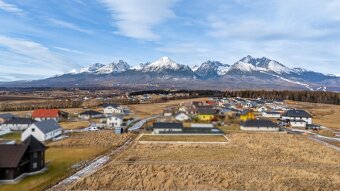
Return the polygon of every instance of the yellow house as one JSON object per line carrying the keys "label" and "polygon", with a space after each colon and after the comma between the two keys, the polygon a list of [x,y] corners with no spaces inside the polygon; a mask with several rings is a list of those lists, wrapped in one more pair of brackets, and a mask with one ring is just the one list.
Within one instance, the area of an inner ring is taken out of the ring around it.
{"label": "yellow house", "polygon": [[214,119],[215,115],[215,110],[214,110],[211,108],[199,108],[198,110],[198,114],[197,116],[199,121],[212,121],[210,120]]}
{"label": "yellow house", "polygon": [[241,121],[245,121],[251,119],[255,119],[255,118],[254,114],[252,110],[244,110],[240,115],[240,119]]}

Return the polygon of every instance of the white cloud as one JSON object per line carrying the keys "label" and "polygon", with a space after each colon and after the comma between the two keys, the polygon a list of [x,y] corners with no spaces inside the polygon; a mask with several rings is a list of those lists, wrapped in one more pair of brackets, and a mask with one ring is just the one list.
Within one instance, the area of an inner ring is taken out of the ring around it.
{"label": "white cloud", "polygon": [[114,20],[114,25],[118,26],[118,33],[125,36],[134,38],[138,39],[151,40],[155,40],[160,37],[152,30],[154,26],[161,23],[170,18],[175,17],[175,13],[171,9],[174,4],[177,0],[146,0],[142,1],[138,0],[101,0],[101,1],[111,13]]}
{"label": "white cloud", "polygon": [[21,9],[16,6],[17,5],[7,3],[2,0],[0,0],[0,9],[1,9],[7,12],[13,13],[18,15],[22,16],[26,13]]}
{"label": "white cloud", "polygon": [[93,31],[86,29],[83,28],[79,26],[72,23],[71,23],[64,21],[52,18],[50,18],[49,21],[52,24],[56,26],[59,26],[60,27],[69,29],[77,31],[84,33],[91,34],[93,34]]}
{"label": "white cloud", "polygon": [[0,75],[7,74],[5,75],[12,74],[13,78],[24,79],[24,76],[38,76],[45,77],[54,75],[57,73],[61,73],[68,70],[72,66],[59,56],[50,51],[47,47],[35,42],[23,39],[13,38],[5,36],[0,36],[0,46],[1,68]]}
{"label": "white cloud", "polygon": [[62,47],[55,46],[54,48],[60,50],[64,51],[65,52],[75,53],[80,54],[85,54],[83,52],[76,50],[74,50]]}

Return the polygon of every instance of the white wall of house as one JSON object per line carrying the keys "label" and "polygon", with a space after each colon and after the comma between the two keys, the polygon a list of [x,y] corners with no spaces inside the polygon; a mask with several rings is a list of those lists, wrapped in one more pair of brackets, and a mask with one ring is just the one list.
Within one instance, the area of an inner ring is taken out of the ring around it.
{"label": "white wall of house", "polygon": [[302,121],[290,121],[290,125],[293,127],[306,127],[307,123],[308,122]]}
{"label": "white wall of house", "polygon": [[272,118],[279,118],[282,116],[279,114],[272,114],[264,112],[262,114],[263,117]]}
{"label": "white wall of house", "polygon": [[279,128],[277,127],[247,127],[241,126],[240,128],[241,130],[250,131],[279,131]]}
{"label": "white wall of house", "polygon": [[110,127],[121,127],[123,122],[123,117],[117,116],[110,116],[112,117],[108,117],[107,120],[107,126]]}
{"label": "white wall of house", "polygon": [[46,133],[46,134],[44,133],[38,128],[33,124],[31,126],[24,131],[21,135],[21,141],[23,141],[28,137],[31,135],[35,137],[37,140],[42,141],[46,141],[58,136],[62,134],[62,129],[57,129],[57,130]]}
{"label": "white wall of house", "polygon": [[182,132],[182,129],[180,128],[154,128],[153,130],[153,134],[160,134],[160,132]]}
{"label": "white wall of house", "polygon": [[16,131],[22,131],[26,129],[31,125],[29,124],[2,124],[1,126],[4,128],[11,129],[9,130]]}
{"label": "white wall of house", "polygon": [[172,116],[172,113],[168,112],[166,112],[165,111],[164,116],[168,117]]}
{"label": "white wall of house", "polygon": [[123,113],[123,110],[119,108],[115,108],[111,106],[109,106],[103,109],[105,115],[110,114],[119,114]]}
{"label": "white wall of house", "polygon": [[33,118],[34,120],[39,121],[48,120],[52,119],[56,121],[57,122],[59,122],[60,118],[59,120],[59,117],[37,117]]}
{"label": "white wall of house", "polygon": [[183,113],[180,113],[176,115],[175,118],[176,120],[181,121],[185,121],[190,119],[190,118],[187,114]]}
{"label": "white wall of house", "polygon": [[312,124],[312,118],[307,118],[303,117],[299,118],[301,117],[292,117],[282,116],[282,119],[285,120],[289,119],[291,121],[296,121],[303,120],[307,122],[307,124]]}

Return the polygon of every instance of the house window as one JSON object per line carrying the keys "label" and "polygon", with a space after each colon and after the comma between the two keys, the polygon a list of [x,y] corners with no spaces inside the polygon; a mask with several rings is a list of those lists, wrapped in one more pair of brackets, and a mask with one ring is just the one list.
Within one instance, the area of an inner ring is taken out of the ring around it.
{"label": "house window", "polygon": [[35,128],[31,128],[31,131],[34,132],[35,132]]}
{"label": "house window", "polygon": [[36,152],[34,153],[33,154],[33,158],[37,158],[38,157],[38,153]]}
{"label": "house window", "polygon": [[34,162],[33,165],[33,169],[36,169],[37,167],[37,162]]}

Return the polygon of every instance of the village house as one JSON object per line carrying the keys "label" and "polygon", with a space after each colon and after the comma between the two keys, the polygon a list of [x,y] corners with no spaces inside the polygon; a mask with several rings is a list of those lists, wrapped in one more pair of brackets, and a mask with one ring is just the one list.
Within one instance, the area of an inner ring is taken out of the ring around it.
{"label": "village house", "polygon": [[215,118],[215,114],[217,113],[213,108],[209,107],[198,107],[197,109],[197,113],[198,113],[197,117],[199,121],[210,121],[214,119]]}
{"label": "village house", "polygon": [[98,118],[102,118],[104,116],[103,113],[92,110],[88,110],[86,111],[85,111],[81,113],[78,114],[78,118],[86,120]]}
{"label": "village house", "polygon": [[269,120],[259,119],[260,120],[252,119],[250,120],[248,120],[242,123],[241,122],[240,128],[241,130],[250,131],[279,131],[279,126],[275,123]]}
{"label": "village house", "polygon": [[0,114],[0,124],[2,124],[7,121],[14,118],[17,118],[17,116],[10,113],[3,113],[5,114]]}
{"label": "village house", "polygon": [[124,112],[123,108],[117,104],[104,104],[103,107],[104,114],[105,116],[109,116],[115,114],[123,114]]}
{"label": "village house", "polygon": [[164,107],[163,114],[165,117],[171,117],[175,111],[175,108],[173,106],[169,106],[165,108]]}
{"label": "village house", "polygon": [[57,121],[55,122],[59,122],[60,118],[60,111],[57,109],[35,109],[32,114],[32,118],[37,121],[49,120],[51,119]]}
{"label": "village house", "polygon": [[268,118],[274,118],[279,119],[281,117],[281,113],[280,112],[272,111],[264,111],[266,112],[262,112],[262,116]]}
{"label": "village house", "polygon": [[40,142],[51,140],[62,134],[63,130],[61,126],[54,120],[50,119],[51,120],[46,120],[34,123],[21,134],[21,139],[22,141],[32,135],[33,136],[39,141],[42,141]]}
{"label": "village house", "polygon": [[268,109],[264,106],[260,106],[262,107],[258,107],[257,110],[259,112],[266,112]]}
{"label": "village house", "polygon": [[286,122],[290,125],[294,127],[294,126],[301,127],[306,127],[307,124],[312,124],[312,115],[307,112],[303,110],[298,110],[294,109],[292,110],[288,110],[282,114],[281,119],[282,120]]}
{"label": "village house", "polygon": [[123,115],[114,115],[107,118],[107,126],[112,128],[113,127],[121,127],[123,123]]}
{"label": "village house", "polygon": [[44,171],[45,167],[45,153],[46,147],[40,142],[32,136],[28,136],[21,144],[0,144],[0,183],[14,183],[22,178],[27,175],[31,175],[39,173]]}
{"label": "village house", "polygon": [[216,135],[216,134],[221,135],[225,134],[220,130],[219,129],[214,127],[209,124],[195,125],[191,127],[183,127],[182,123],[170,123],[158,122],[153,124],[153,134],[190,134],[203,135],[212,134]]}
{"label": "village house", "polygon": [[22,131],[26,129],[35,122],[37,122],[33,119],[25,118],[14,118],[10,119],[1,125],[1,129],[9,129],[13,131]]}
{"label": "village house", "polygon": [[183,112],[180,112],[175,115],[175,119],[178,121],[186,121],[191,119],[190,116]]}
{"label": "village house", "polygon": [[156,122],[158,123],[154,123],[152,128],[153,130],[153,134],[172,133],[181,132],[182,132],[183,125],[181,124],[183,123],[172,123],[160,122]]}
{"label": "village house", "polygon": [[255,119],[255,116],[252,110],[246,109],[247,110],[243,110],[240,115],[240,120],[242,121],[246,121],[250,119]]}

